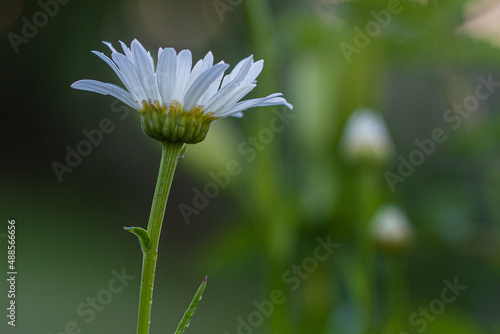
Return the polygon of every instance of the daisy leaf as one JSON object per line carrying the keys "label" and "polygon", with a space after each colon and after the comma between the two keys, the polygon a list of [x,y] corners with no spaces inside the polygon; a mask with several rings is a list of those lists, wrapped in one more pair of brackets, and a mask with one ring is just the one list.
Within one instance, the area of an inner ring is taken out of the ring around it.
{"label": "daisy leaf", "polygon": [[202,295],[205,289],[207,282],[207,276],[198,289],[189,307],[186,311],[175,332],[175,334],[183,334],[186,328],[189,327],[192,316],[193,317],[199,302],[202,299]]}

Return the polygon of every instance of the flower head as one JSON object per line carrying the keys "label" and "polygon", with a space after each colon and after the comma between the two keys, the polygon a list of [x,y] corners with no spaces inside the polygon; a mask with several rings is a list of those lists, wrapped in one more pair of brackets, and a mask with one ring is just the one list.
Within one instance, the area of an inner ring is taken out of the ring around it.
{"label": "flower head", "polygon": [[385,205],[378,209],[378,210],[372,218],[370,223],[372,235],[377,244],[388,249],[401,249],[408,245],[412,241],[414,233],[412,224],[404,211],[395,205]]}
{"label": "flower head", "polygon": [[92,51],[112,68],[122,82],[126,89],[113,84],[92,80],[80,80],[72,84],[72,88],[94,92],[104,95],[111,95],[141,113],[143,131],[149,136],[159,140],[178,141],[186,143],[196,143],[204,139],[212,121],[229,116],[241,117],[244,110],[260,106],[285,105],[292,110],[292,106],[283,98],[281,93],[275,93],[266,97],[240,101],[246,95],[256,86],[256,79],[263,67],[263,60],[253,62],[253,55],[240,61],[228,75],[223,74],[230,66],[222,61],[214,65],[214,57],[210,51],[192,67],[192,56],[190,50],[183,50],[178,53],[172,48],[159,48],[156,67],[152,55],[135,39],[129,48],[120,40],[123,54],[115,50],[111,43],[104,42],[110,49],[112,53],[110,58],[100,52]]}
{"label": "flower head", "polygon": [[345,158],[352,161],[360,161],[380,163],[384,164],[389,161],[395,150],[394,144],[390,136],[389,132],[383,119],[378,112],[368,109],[357,109],[351,114],[346,123],[340,142],[340,149]]}

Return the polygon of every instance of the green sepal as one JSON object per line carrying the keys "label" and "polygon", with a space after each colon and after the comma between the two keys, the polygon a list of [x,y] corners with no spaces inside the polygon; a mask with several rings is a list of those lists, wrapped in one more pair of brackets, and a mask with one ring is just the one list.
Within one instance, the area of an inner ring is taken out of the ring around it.
{"label": "green sepal", "polygon": [[179,160],[185,157],[184,156],[184,155],[187,150],[188,144],[184,144],[181,150]]}
{"label": "green sepal", "polygon": [[151,239],[149,234],[145,229],[138,227],[124,227],[124,231],[125,230],[136,235],[139,239],[141,246],[142,250],[145,252],[149,250],[151,246]]}
{"label": "green sepal", "polygon": [[198,289],[189,307],[186,311],[175,332],[175,334],[183,334],[186,328],[189,327],[191,319],[194,315],[197,306],[201,299],[207,283],[207,276]]}
{"label": "green sepal", "polygon": [[203,107],[196,105],[190,111],[185,111],[181,103],[174,101],[168,105],[157,102],[144,102],[140,111],[141,117],[141,125],[144,133],[150,137],[160,141],[180,142],[191,144],[198,143],[204,139],[211,123],[218,118],[210,112],[206,113]]}

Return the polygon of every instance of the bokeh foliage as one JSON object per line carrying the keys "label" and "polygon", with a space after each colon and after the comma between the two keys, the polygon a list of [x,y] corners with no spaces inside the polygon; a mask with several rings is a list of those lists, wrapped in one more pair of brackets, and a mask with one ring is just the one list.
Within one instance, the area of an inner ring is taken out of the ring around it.
{"label": "bokeh foliage", "polygon": [[[275,288],[285,292],[285,299],[254,333],[415,333],[423,327],[410,324],[409,318],[441,295],[445,280],[457,279],[468,288],[425,328],[425,333],[499,333],[500,291],[499,127],[500,94],[496,91],[454,130],[443,119],[443,113],[472,94],[483,76],[500,79],[500,50],[492,44],[465,32],[467,0],[401,1],[401,11],[348,62],[341,48],[342,43],[355,44],[356,27],[363,29],[374,18],[372,13],[387,9],[389,1],[279,0],[237,1],[219,17],[212,1],[90,1],[62,4],[59,11],[16,55],[6,35],[10,32],[21,33],[23,16],[29,19],[41,9],[36,1],[26,1],[23,7],[5,7],[1,50],[3,106],[1,211],[3,220],[15,218],[18,224],[19,251],[19,331],[27,333],[60,333],[68,321],[77,321],[83,333],[134,332],[139,281],[138,277],[88,324],[74,311],[78,305],[107,286],[112,270],[126,267],[130,275],[140,275],[140,250],[135,239],[121,230],[121,226],[145,226],[159,162],[159,147],[141,133],[138,117],[133,111],[123,121],[111,108],[112,99],[70,90],[71,82],[88,77],[117,83],[111,71],[89,51],[106,49],[101,40],[130,42],[135,36],[151,50],[163,45],[191,49],[198,59],[209,50],[232,65],[250,53],[266,62],[255,97],[280,90],[295,107],[291,121],[267,143],[250,159],[238,147],[252,147],[252,141],[276,117],[272,108],[249,111],[242,120],[225,120],[214,123],[205,142],[190,147],[179,167],[171,193],[161,245],[152,322],[152,333],[172,332],[199,282],[208,273],[208,286],[188,333],[237,333],[238,317],[245,319],[257,309],[253,302],[267,300]],[[339,154],[339,142],[346,119],[359,106],[379,110],[387,123],[397,151],[393,161],[383,166],[352,165]],[[373,244],[368,221],[383,203],[396,203],[406,210],[415,228],[415,241],[404,250],[390,252]],[[117,128],[59,183],[50,163],[64,160],[67,145],[74,147],[83,139],[82,130],[95,128],[107,116]],[[445,128],[448,138],[393,192],[383,176],[386,171],[397,172],[400,155],[405,158],[416,148],[415,141],[430,137],[435,128]],[[178,205],[193,205],[194,189],[202,190],[213,179],[210,172],[223,172],[230,160],[236,160],[242,171],[186,224]],[[319,238],[329,237],[341,246],[293,291],[282,275],[312,255]],[[2,323],[2,332],[13,330]]]}

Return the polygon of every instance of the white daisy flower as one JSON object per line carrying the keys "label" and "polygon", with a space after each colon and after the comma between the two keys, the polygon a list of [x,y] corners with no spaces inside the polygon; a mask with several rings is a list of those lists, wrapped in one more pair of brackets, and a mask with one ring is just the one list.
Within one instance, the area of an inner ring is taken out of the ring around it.
{"label": "white daisy flower", "polygon": [[80,80],[72,84],[72,88],[113,96],[141,113],[143,129],[147,135],[159,140],[180,141],[186,143],[195,143],[204,139],[211,121],[229,116],[242,117],[242,111],[250,108],[262,106],[283,105],[291,109],[294,107],[283,98],[281,93],[275,93],[266,97],[240,101],[246,95],[256,86],[256,79],[263,67],[263,60],[253,62],[253,55],[240,61],[228,75],[223,76],[229,65],[222,61],[214,65],[214,57],[210,51],[192,67],[192,56],[190,50],[183,50],[178,53],[172,48],[159,48],[156,68],[152,57],[138,41],[133,40],[130,49],[120,40],[123,53],[117,52],[109,42],[103,42],[112,50],[111,59],[100,52],[92,51],[112,68],[122,82],[126,89],[113,84],[92,80]]}

